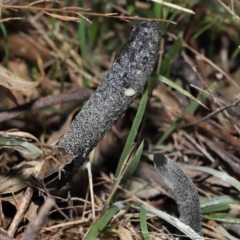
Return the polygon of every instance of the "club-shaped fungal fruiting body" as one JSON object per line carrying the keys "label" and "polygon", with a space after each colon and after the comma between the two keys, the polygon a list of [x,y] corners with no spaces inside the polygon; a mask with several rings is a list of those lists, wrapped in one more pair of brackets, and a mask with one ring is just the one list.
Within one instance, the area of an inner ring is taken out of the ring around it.
{"label": "club-shaped fungal fruiting body", "polygon": [[113,65],[105,79],[97,89],[95,93],[87,102],[83,108],[74,119],[68,130],[55,148],[63,148],[67,153],[72,155],[73,159],[71,163],[66,165],[63,170],[61,176],[61,181],[65,182],[76,173],[85,161],[91,151],[101,139],[104,135],[131,104],[134,100],[141,92],[147,80],[150,76],[156,63],[158,56],[160,44],[160,28],[158,22],[144,21],[140,21],[133,29],[127,43]]}
{"label": "club-shaped fungal fruiting body", "polygon": [[197,191],[193,183],[183,171],[178,164],[173,161],[167,157],[159,153],[154,155],[154,165],[156,170],[160,175],[165,183],[173,193],[175,200],[177,204],[180,217],[180,221],[191,227],[192,229],[200,235],[202,235],[201,216],[201,212],[199,196]]}

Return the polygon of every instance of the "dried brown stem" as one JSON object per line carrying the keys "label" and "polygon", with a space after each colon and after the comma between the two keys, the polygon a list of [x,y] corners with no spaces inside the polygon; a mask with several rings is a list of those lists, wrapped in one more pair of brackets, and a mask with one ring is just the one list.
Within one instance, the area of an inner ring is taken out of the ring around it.
{"label": "dried brown stem", "polygon": [[[218,129],[212,125],[204,122],[200,122],[195,125],[200,128],[212,136],[216,137],[237,147],[240,147],[240,140],[236,138],[229,134],[225,131]],[[193,123],[197,122],[197,118],[196,117],[189,114],[184,114],[182,117],[182,118],[191,123]]]}
{"label": "dried brown stem", "polygon": [[34,100],[22,105],[9,110],[4,112],[0,113],[0,122],[2,122],[8,120],[17,116],[23,113],[31,111],[50,106],[57,104],[60,104],[65,102],[74,101],[84,101],[88,99],[93,93],[94,91],[90,89],[80,88],[76,89],[78,90],[72,90],[68,92],[57,95],[51,95]]}
{"label": "dried brown stem", "polygon": [[240,98],[239,98],[231,104],[227,105],[223,107],[218,108],[218,109],[213,112],[209,114],[205,117],[203,118],[198,120],[198,121],[184,125],[183,127],[182,125],[182,129],[184,127],[188,127],[194,125],[196,125],[201,122],[205,121],[221,112],[223,112],[223,111],[236,106],[240,103]]}
{"label": "dried brown stem", "polygon": [[116,16],[116,13],[105,14],[99,13],[72,10],[64,8],[46,8],[29,6],[25,6],[17,5],[19,6],[8,5],[4,5],[0,4],[1,9],[2,8],[11,9],[18,9],[33,10],[46,13],[51,12],[63,13],[67,13],[80,16],[86,20],[91,23],[92,22],[85,18],[85,14],[87,16],[96,16],[109,17],[122,19],[129,20],[137,20],[154,21],[169,22],[173,24],[177,24],[175,22],[167,20],[165,20],[157,18],[144,18],[136,16]]}
{"label": "dried brown stem", "polygon": [[31,200],[33,192],[33,189],[30,187],[28,187],[25,192],[24,197],[21,202],[18,210],[8,230],[8,234],[11,238],[12,237],[14,236],[17,229],[19,225],[22,220]]}
{"label": "dried brown stem", "polygon": [[37,217],[28,224],[30,225],[27,226],[23,240],[29,240],[29,239],[33,240],[37,239],[38,235],[38,234],[42,228],[45,224],[48,216],[51,209],[54,205],[55,203],[53,199],[52,198],[48,198],[43,205],[40,210]]}

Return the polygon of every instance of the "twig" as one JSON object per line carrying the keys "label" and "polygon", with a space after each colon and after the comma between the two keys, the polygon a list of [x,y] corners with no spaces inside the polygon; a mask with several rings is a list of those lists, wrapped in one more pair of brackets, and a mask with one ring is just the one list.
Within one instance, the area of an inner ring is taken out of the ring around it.
{"label": "twig", "polygon": [[223,1],[219,0],[217,0],[223,7],[224,8],[237,20],[239,21],[240,19],[240,17],[226,5]]}
{"label": "twig", "polygon": [[[29,6],[19,6],[21,5],[16,6],[8,5],[4,5],[0,4],[0,7],[3,8],[10,9],[8,8],[15,9],[20,9],[33,10],[45,13],[52,12],[63,13],[67,13],[77,15],[81,17],[90,23],[92,22],[86,18],[84,15],[89,16],[94,16],[109,17],[121,19],[134,20],[156,21],[167,22],[169,22],[173,24],[177,24],[175,22],[168,20],[161,19],[157,18],[144,18],[136,16],[125,16],[117,15],[117,13],[106,13],[108,14],[97,13],[91,12],[75,11],[68,8],[45,8]],[[54,16],[57,17],[57,16],[58,15]]]}
{"label": "twig", "polygon": [[[237,125],[232,119],[229,114],[228,111],[224,110],[223,113],[227,119],[228,119],[230,123],[235,129],[238,133],[240,136],[240,131],[238,126]],[[220,100],[213,95],[212,97],[214,98],[214,102],[216,103],[218,107],[221,107],[222,106],[222,102],[224,102]],[[239,99],[240,101],[240,98]]]}
{"label": "twig", "polygon": [[52,198],[47,198],[47,199],[41,208],[36,218],[29,223],[27,227],[24,235],[23,240],[36,240],[40,231],[45,224],[50,211],[53,206],[54,206],[55,202]]}
{"label": "twig", "polygon": [[[201,123],[197,123],[196,126],[202,129],[207,133],[218,138],[223,140],[224,141],[237,147],[238,148],[240,148],[240,141],[239,139],[234,137],[225,131],[224,131],[213,126],[204,122],[199,122]],[[182,118],[189,122],[194,123],[192,122],[197,122],[197,118],[194,116],[186,113],[182,115]]]}
{"label": "twig", "polygon": [[95,219],[95,204],[94,199],[93,186],[92,175],[91,164],[89,161],[86,165],[87,170],[88,170],[89,186],[91,200],[92,210],[92,218]]}
{"label": "twig", "polygon": [[188,134],[185,132],[183,134],[196,148],[205,156],[213,163],[215,162],[215,159],[207,152],[209,151],[207,151],[197,143],[197,141]]}
{"label": "twig", "polygon": [[[57,211],[68,221],[72,220],[59,208],[55,202],[55,200],[53,205],[56,210]],[[44,184],[43,182],[42,187],[43,187],[43,191],[47,196],[46,198],[44,195],[44,199],[53,199],[55,198],[51,195],[50,194],[48,190]]]}
{"label": "twig", "polygon": [[1,233],[0,234],[0,239],[3,240],[16,240],[14,238],[10,237],[7,236]]}
{"label": "twig", "polygon": [[68,91],[68,92],[57,95],[51,95],[34,100],[22,105],[6,111],[1,113],[0,114],[0,122],[2,122],[8,120],[17,116],[23,113],[35,110],[49,106],[71,101],[84,101],[88,99],[93,93],[94,91],[90,89],[78,88],[80,89],[74,90]]}
{"label": "twig", "polygon": [[220,108],[219,108],[213,112],[209,114],[205,117],[195,122],[187,124],[183,126],[181,126],[181,128],[190,127],[188,126],[196,125],[201,122],[205,121],[221,112],[223,112],[223,111],[236,106],[240,103],[240,98],[238,99],[234,102],[233,103]]}
{"label": "twig", "polygon": [[78,225],[90,222],[90,220],[85,218],[82,219],[74,221],[66,222],[58,224],[48,227],[44,228],[45,231],[51,231],[57,228],[69,227],[70,226]]}
{"label": "twig", "polygon": [[21,202],[18,210],[14,217],[13,221],[12,221],[10,226],[8,230],[8,234],[11,238],[12,237],[14,236],[19,224],[20,224],[28,207],[31,199],[32,198],[33,190],[31,187],[27,187],[26,191],[25,192],[24,196]]}

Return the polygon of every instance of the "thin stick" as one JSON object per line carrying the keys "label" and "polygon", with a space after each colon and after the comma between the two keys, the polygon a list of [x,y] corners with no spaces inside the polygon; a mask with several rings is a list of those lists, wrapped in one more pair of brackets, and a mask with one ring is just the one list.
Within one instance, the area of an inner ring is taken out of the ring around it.
{"label": "thin stick", "polygon": [[36,218],[29,223],[27,227],[24,235],[23,240],[37,240],[39,232],[45,224],[50,211],[53,206],[54,206],[55,202],[52,198],[47,198],[47,199],[41,208]]}
{"label": "thin stick", "polygon": [[88,169],[89,184],[90,195],[91,199],[92,211],[92,216],[94,220],[95,218],[95,204],[94,199],[93,186],[92,177],[91,164],[89,161],[86,165],[87,171]]}
{"label": "thin stick", "polygon": [[39,99],[34,100],[22,105],[6,111],[1,113],[0,114],[0,122],[2,122],[8,120],[17,116],[23,113],[36,110],[53,105],[71,101],[84,101],[88,99],[93,93],[94,91],[90,89],[79,88],[79,89],[68,91],[68,92],[57,95],[51,95],[39,98]]}
{"label": "thin stick", "polygon": [[221,112],[223,112],[223,111],[236,106],[240,103],[240,98],[238,99],[234,102],[233,103],[220,108],[219,108],[213,112],[209,114],[205,117],[193,123],[187,124],[181,127],[182,128],[188,127],[194,125],[195,125],[201,122],[205,121]]}
{"label": "thin stick", "polygon": [[25,192],[24,196],[20,204],[19,209],[15,215],[13,220],[8,230],[8,234],[11,238],[12,237],[14,236],[17,229],[19,225],[22,220],[27,209],[31,200],[33,192],[33,189],[31,187],[27,187],[26,191]]}

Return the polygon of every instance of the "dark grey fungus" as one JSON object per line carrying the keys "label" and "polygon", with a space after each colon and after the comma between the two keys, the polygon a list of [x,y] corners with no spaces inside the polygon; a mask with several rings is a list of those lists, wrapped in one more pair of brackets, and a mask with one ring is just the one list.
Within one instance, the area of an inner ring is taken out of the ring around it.
{"label": "dark grey fungus", "polygon": [[[180,216],[180,221],[191,227],[192,229],[200,235],[202,235],[201,216],[201,212],[199,196],[197,191],[193,183],[183,171],[178,164],[173,161],[167,157],[159,153],[155,154],[153,159],[155,168],[162,178],[165,183],[173,193],[175,200],[177,204]],[[185,239],[187,238],[182,238]]]}
{"label": "dark grey fungus", "polygon": [[74,175],[83,164],[92,150],[105,134],[117,120],[127,109],[134,100],[141,92],[147,80],[150,76],[156,63],[158,56],[161,38],[159,24],[152,21],[141,21],[133,29],[127,43],[113,65],[105,79],[75,118],[66,133],[57,145],[55,149],[62,148],[69,154],[73,155],[73,159],[70,164],[65,165],[61,175],[61,181],[66,182]]}

